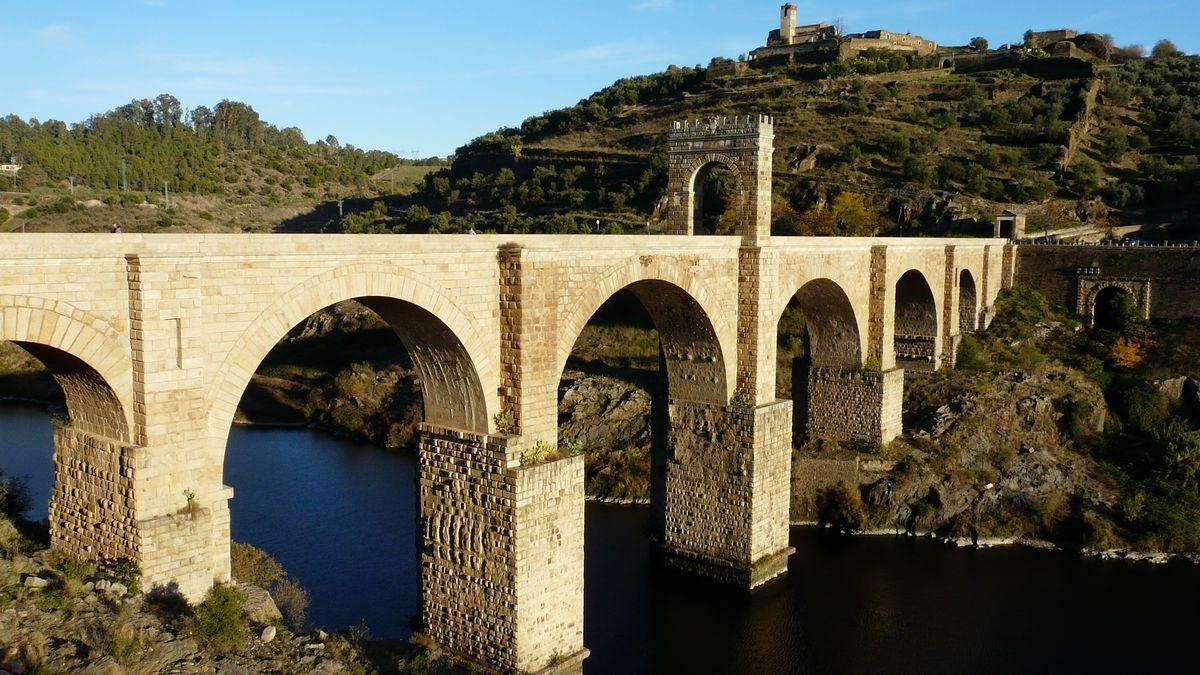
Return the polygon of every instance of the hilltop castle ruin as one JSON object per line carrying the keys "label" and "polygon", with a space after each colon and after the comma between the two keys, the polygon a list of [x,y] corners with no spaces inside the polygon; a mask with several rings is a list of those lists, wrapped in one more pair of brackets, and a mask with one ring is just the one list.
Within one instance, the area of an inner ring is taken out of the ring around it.
{"label": "hilltop castle ruin", "polygon": [[780,8],[780,28],[769,32],[766,45],[753,50],[750,54],[751,61],[782,58],[791,61],[799,59],[823,61],[855,57],[868,50],[881,50],[899,52],[907,55],[924,56],[936,53],[938,49],[937,43],[917,35],[898,33],[880,29],[861,33],[841,35],[837,27],[824,22],[802,25],[797,25],[797,6],[788,2]]}

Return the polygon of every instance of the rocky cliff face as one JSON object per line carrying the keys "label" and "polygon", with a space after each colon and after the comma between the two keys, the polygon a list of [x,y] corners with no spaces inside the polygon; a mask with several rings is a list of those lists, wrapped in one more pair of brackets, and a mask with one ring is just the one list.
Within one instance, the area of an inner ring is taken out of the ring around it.
{"label": "rocky cliff face", "polygon": [[912,411],[909,433],[885,452],[899,460],[896,469],[865,487],[862,495],[875,525],[906,531],[932,531],[965,538],[1016,536],[1060,538],[1081,534],[1070,529],[1109,527],[1119,491],[1094,458],[1079,451],[1075,441],[1079,434],[1102,431],[1107,410],[1102,393],[1095,384],[1062,367],[1042,374],[969,372],[914,376],[909,380],[907,408]]}

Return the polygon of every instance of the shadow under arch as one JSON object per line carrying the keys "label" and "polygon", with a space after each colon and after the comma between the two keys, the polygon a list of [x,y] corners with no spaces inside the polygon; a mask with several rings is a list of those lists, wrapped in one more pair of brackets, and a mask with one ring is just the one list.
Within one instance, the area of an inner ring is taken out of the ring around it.
{"label": "shadow under arch", "polygon": [[643,275],[633,268],[625,268],[607,277],[565,324],[560,340],[556,371],[560,380],[571,352],[584,328],[601,306],[620,291],[627,291],[641,302],[658,332],[666,371],[669,396],[673,399],[718,404],[727,403],[732,375],[726,362],[720,336],[727,332],[708,308],[714,305],[703,292],[695,294],[683,286],[681,279],[667,280],[665,274]]}
{"label": "shadow under arch", "polygon": [[120,334],[108,324],[83,311],[61,302],[38,300],[36,304],[29,298],[0,297],[0,339],[14,343],[29,353],[44,365],[63,392],[70,426],[74,429],[122,443],[133,441],[129,414],[132,408],[132,364]]}
{"label": "shadow under arch", "polygon": [[464,313],[430,285],[417,281],[411,276],[395,270],[382,274],[372,271],[348,275],[329,273],[306,281],[268,307],[247,327],[222,365],[222,381],[214,390],[209,422],[210,432],[217,439],[225,439],[242,395],[261,362],[288,332],[316,312],[343,301],[355,300],[378,314],[400,338],[412,361],[422,387],[422,403],[427,423],[479,433],[489,433],[491,406],[482,383],[494,370],[493,360],[487,357],[484,345]]}
{"label": "shadow under arch", "polygon": [[961,269],[959,276],[959,328],[962,333],[974,331],[978,328],[979,309],[977,288],[972,273],[967,269]]}
{"label": "shadow under arch", "polygon": [[900,276],[895,285],[894,344],[896,363],[901,367],[919,370],[933,370],[936,365],[936,350],[938,330],[938,311],[936,299],[928,282],[922,272],[913,268]]}
{"label": "shadow under arch", "polygon": [[828,278],[818,278],[807,281],[789,299],[786,305],[780,310],[776,325],[778,343],[776,393],[781,398],[790,398],[793,402],[793,444],[808,436],[808,421],[811,395],[810,378],[813,368],[836,371],[856,370],[862,366],[862,338],[856,313],[849,297],[838,283]]}
{"label": "shadow under arch", "polygon": [[1136,302],[1132,293],[1118,285],[1106,285],[1093,292],[1089,308],[1091,315],[1091,325],[1092,329],[1114,331],[1123,329],[1133,313],[1131,309],[1136,307]]}

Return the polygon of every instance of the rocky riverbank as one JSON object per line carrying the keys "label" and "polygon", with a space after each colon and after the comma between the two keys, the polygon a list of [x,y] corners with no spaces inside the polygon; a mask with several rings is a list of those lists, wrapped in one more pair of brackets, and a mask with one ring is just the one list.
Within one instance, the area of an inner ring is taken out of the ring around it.
{"label": "rocky riverbank", "polygon": [[203,603],[191,606],[179,596],[162,589],[141,590],[135,567],[103,568],[68,559],[43,546],[37,527],[22,523],[21,532],[9,521],[0,517],[0,673],[26,674],[71,672],[102,674],[135,673],[229,673],[235,675],[265,673],[471,673],[474,669],[401,641],[373,641],[362,631],[350,630],[332,634],[288,624],[267,590],[241,582],[216,588]]}

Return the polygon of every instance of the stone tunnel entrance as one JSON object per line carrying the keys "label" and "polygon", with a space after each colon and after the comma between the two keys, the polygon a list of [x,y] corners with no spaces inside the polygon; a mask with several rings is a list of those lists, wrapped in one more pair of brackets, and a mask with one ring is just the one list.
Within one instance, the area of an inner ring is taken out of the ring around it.
{"label": "stone tunnel entrance", "polygon": [[1132,321],[1136,321],[1139,317],[1140,312],[1135,299],[1129,291],[1119,286],[1114,285],[1105,287],[1096,293],[1094,305],[1092,309],[1092,325],[1097,330],[1120,331],[1126,328]]}

